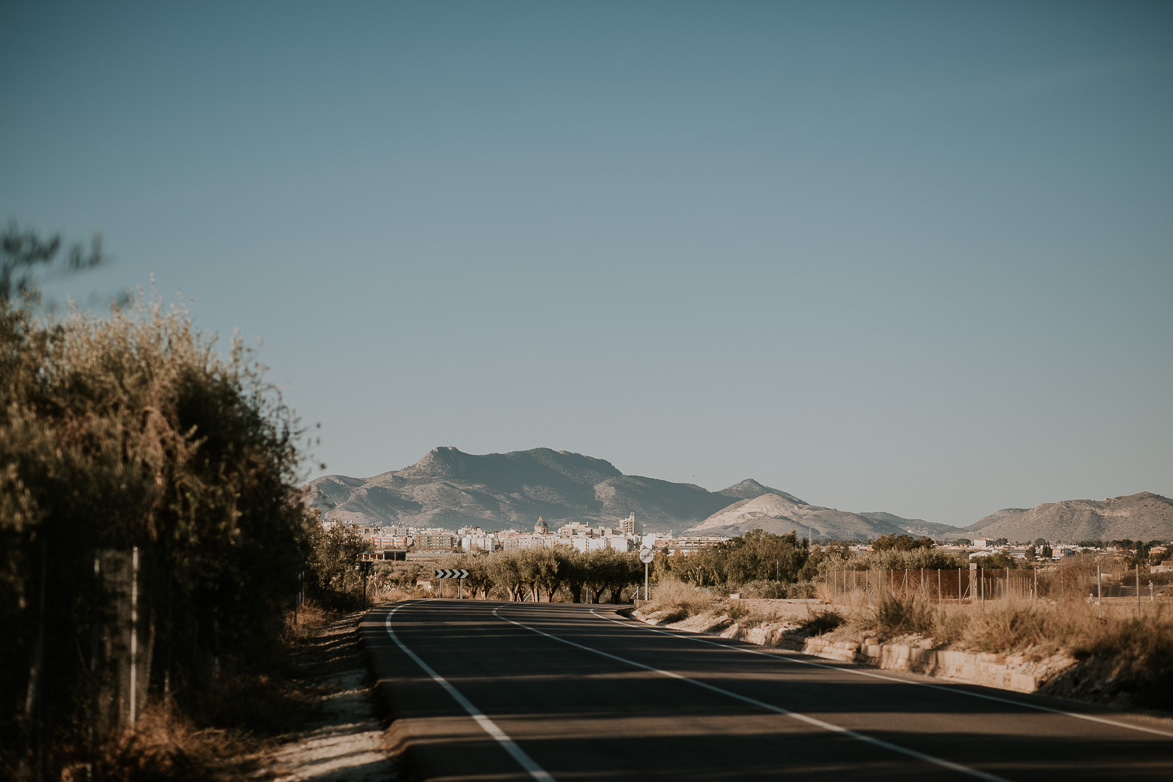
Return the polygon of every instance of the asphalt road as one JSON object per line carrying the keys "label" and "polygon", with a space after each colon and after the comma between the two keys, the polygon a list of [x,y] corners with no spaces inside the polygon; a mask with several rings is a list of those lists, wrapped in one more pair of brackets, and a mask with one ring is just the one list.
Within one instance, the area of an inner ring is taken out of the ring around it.
{"label": "asphalt road", "polygon": [[754,779],[831,780],[1078,780],[1173,779],[1173,721],[1127,715],[1066,702],[843,664],[726,640],[665,631],[624,619],[605,606],[431,600],[380,607],[370,612],[362,624],[379,687],[393,715],[392,736],[404,754],[407,778],[445,780],[750,780]]}

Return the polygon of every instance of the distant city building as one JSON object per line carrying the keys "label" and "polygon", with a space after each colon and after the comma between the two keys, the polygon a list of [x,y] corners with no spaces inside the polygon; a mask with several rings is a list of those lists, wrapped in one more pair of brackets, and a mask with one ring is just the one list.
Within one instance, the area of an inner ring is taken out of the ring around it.
{"label": "distant city building", "polygon": [[622,552],[632,551],[635,547],[635,540],[624,536],[613,536],[585,537],[575,537],[569,542],[573,548],[584,553],[609,548]]}
{"label": "distant city building", "polygon": [[593,537],[593,529],[587,524],[580,522],[571,522],[559,528],[558,533],[559,537]]}
{"label": "distant city building", "polygon": [[564,545],[564,541],[556,536],[545,534],[533,534],[519,533],[514,535],[504,537],[501,541],[503,549],[507,551],[537,548],[551,548],[557,545]]}
{"label": "distant city building", "polygon": [[538,522],[534,525],[534,535],[544,535],[549,534],[549,527],[545,522],[543,517],[539,516]]}
{"label": "distant city building", "polygon": [[689,555],[705,548],[717,545],[726,541],[729,538],[716,536],[682,536],[673,538],[667,538],[656,541],[655,548],[665,550],[670,554]]}
{"label": "distant city building", "polygon": [[637,531],[634,511],[626,519],[621,522],[621,526],[622,532],[626,535],[635,535]]}
{"label": "distant city building", "polygon": [[465,531],[460,540],[461,548],[467,553],[471,553],[479,551],[492,552],[498,548],[498,541],[495,533],[486,533],[478,528],[474,528],[470,531]]}
{"label": "distant city building", "polygon": [[450,532],[431,532],[416,535],[416,548],[425,551],[450,551],[455,548],[456,542],[456,536]]}

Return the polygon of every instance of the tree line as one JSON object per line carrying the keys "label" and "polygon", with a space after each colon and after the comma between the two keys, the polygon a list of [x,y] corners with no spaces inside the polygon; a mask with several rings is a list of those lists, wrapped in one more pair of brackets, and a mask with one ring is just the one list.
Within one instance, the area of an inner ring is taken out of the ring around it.
{"label": "tree line", "polygon": [[[462,585],[468,597],[517,601],[616,603],[627,602],[634,594],[634,588],[643,582],[644,570],[636,552],[622,552],[608,547],[584,553],[566,544],[553,547],[508,550],[472,555],[455,555],[442,560],[437,569],[466,569],[469,574]],[[421,577],[430,578],[431,574],[410,563],[378,564],[376,577],[382,589],[411,588]]]}

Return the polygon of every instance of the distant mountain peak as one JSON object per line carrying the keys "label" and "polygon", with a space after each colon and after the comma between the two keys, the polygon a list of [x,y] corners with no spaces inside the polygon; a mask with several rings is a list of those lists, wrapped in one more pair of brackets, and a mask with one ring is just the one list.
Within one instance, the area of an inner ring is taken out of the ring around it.
{"label": "distant mountain peak", "polygon": [[776,495],[797,504],[807,505],[810,504],[784,491],[769,487],[752,478],[748,478],[716,493],[741,500],[749,500],[766,495]]}
{"label": "distant mountain peak", "polygon": [[457,477],[462,474],[469,455],[452,446],[440,446],[433,449],[413,465],[404,471],[417,475],[428,475],[447,478]]}

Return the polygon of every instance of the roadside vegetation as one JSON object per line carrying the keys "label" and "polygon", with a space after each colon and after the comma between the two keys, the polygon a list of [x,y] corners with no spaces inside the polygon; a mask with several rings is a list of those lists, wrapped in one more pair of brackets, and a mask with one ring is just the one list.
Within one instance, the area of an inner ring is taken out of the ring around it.
{"label": "roadside vegetation", "polygon": [[[372,594],[376,599],[385,600],[439,596],[440,582],[431,580],[432,569],[466,569],[469,573],[461,588],[465,597],[514,601],[553,602],[624,603],[633,600],[637,587],[642,587],[644,570],[635,552],[621,552],[608,548],[583,553],[568,545],[549,548],[537,548],[464,555],[451,555],[426,566],[416,562],[376,562],[372,576]],[[446,596],[455,597],[457,586],[446,586]],[[420,581],[429,581],[431,588],[418,586]]]}
{"label": "roadside vegetation", "polygon": [[38,273],[81,270],[100,264],[100,247],[64,249],[61,242],[9,227],[0,238],[0,587],[0,623],[6,635],[0,653],[0,776],[6,779],[216,779],[242,770],[224,766],[225,758],[241,758],[241,745],[284,730],[310,708],[312,699],[294,679],[287,653],[314,615],[304,596],[332,605],[351,585],[330,558],[345,555],[305,512],[298,491],[308,434],[265,376],[256,356],[237,339],[224,347],[196,329],[189,311],[138,293],[101,318],[75,309],[58,319],[39,307],[35,284]]}
{"label": "roadside vegetation", "polygon": [[[1055,694],[1124,701],[1173,711],[1173,617],[1160,598],[1107,598],[1094,600],[1097,568],[1109,573],[1104,583],[1132,585],[1133,573],[1123,561],[1106,562],[1089,555],[1067,559],[1038,572],[1035,595],[984,600],[973,594],[945,599],[935,588],[934,567],[955,574],[959,563],[954,555],[920,546],[906,549],[893,548],[853,555],[824,554],[815,575],[813,600],[764,600],[743,590],[754,581],[704,586],[672,578],[662,579],[653,590],[651,602],[640,607],[640,616],[658,624],[679,624],[690,629],[747,637],[760,627],[756,640],[766,643],[800,642],[807,637],[824,635],[833,640],[857,643],[865,639],[908,642],[925,647],[1018,656],[1022,661],[1070,666],[1071,675],[1057,680]],[[869,586],[845,590],[835,572],[869,568]],[[1005,570],[990,577],[997,581],[1005,578]],[[893,578],[902,571],[912,578]]]}

